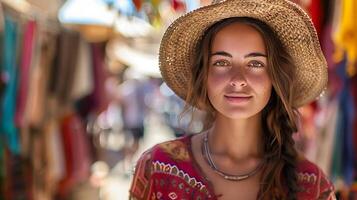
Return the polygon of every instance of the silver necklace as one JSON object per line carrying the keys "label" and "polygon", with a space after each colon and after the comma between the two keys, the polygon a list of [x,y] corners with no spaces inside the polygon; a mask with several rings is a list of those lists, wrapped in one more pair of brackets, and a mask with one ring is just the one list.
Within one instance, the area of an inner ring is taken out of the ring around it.
{"label": "silver necklace", "polygon": [[245,174],[235,175],[229,174],[224,172],[219,169],[213,161],[209,148],[208,141],[208,133],[206,133],[203,140],[202,154],[208,164],[216,173],[224,178],[224,179],[232,181],[241,181],[247,179],[252,176],[256,174],[261,168],[263,166],[263,162],[260,163],[256,168],[249,172]]}

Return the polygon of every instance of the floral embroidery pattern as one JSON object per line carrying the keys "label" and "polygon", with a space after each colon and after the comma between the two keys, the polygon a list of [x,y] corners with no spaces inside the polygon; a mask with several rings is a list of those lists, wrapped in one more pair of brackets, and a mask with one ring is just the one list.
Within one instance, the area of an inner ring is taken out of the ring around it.
{"label": "floral embroidery pattern", "polygon": [[306,182],[311,184],[315,184],[317,180],[317,178],[316,174],[312,173],[305,173],[299,172],[297,176],[299,182]]}
{"label": "floral embroidery pattern", "polygon": [[[181,170],[175,165],[167,164],[158,161],[154,161],[153,163],[153,167],[152,171],[155,172],[170,174],[181,178],[182,179],[192,187],[195,188],[199,189],[200,191],[205,193],[208,194],[208,191],[205,185],[198,181],[193,177],[191,178],[188,174]],[[183,185],[177,185],[181,188],[183,188]]]}

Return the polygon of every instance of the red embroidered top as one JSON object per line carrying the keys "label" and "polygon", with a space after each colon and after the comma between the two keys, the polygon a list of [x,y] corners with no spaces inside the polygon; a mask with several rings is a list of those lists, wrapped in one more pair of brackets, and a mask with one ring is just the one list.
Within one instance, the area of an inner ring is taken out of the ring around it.
{"label": "red embroidered top", "polygon": [[[191,136],[187,136],[156,145],[143,153],[137,163],[130,191],[129,200],[136,200],[199,200],[215,200],[217,198],[212,187],[208,181],[202,174],[196,162],[193,157],[191,149]],[[320,199],[335,200],[335,196],[333,186],[320,169],[314,164],[307,160],[299,161],[297,168],[298,174],[298,182],[302,192],[297,193],[298,200],[313,200]]]}

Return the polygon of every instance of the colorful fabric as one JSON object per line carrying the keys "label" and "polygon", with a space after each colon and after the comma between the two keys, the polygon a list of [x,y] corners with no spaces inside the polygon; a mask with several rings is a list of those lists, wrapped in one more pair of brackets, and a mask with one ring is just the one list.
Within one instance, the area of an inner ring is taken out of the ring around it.
{"label": "colorful fabric", "polygon": [[[129,200],[159,200],[163,199],[168,200],[180,199],[193,200],[200,199],[215,200],[217,198],[211,185],[199,169],[198,165],[194,159],[191,149],[191,136],[187,136],[159,144],[143,153],[137,164],[130,190]],[[320,169],[315,165],[307,160],[301,160],[297,166],[298,174],[298,182],[301,190],[298,194],[298,199],[311,200],[319,199],[330,200],[335,199],[334,190],[332,185]]]}
{"label": "colorful fabric", "polygon": [[25,119],[26,114],[25,113],[26,108],[26,104],[28,100],[30,79],[31,73],[31,67],[34,49],[35,34],[36,28],[36,22],[31,20],[31,21],[26,22],[23,38],[22,46],[21,59],[21,63],[19,67],[18,89],[16,102],[15,123],[18,127],[23,127]]}
{"label": "colorful fabric", "polygon": [[16,20],[9,16],[5,16],[5,24],[4,29],[5,29],[2,48],[4,53],[2,62],[1,77],[5,81],[6,85],[4,89],[3,99],[1,103],[0,128],[0,134],[1,140],[4,140],[6,145],[12,153],[20,154],[20,145],[17,126],[16,128],[14,119],[15,117],[16,104],[18,72],[17,66],[16,59],[18,55],[18,46],[20,38],[20,32],[21,30]]}
{"label": "colorful fabric", "polygon": [[347,69],[346,67],[347,72],[350,77],[354,76],[357,72],[356,68],[357,58],[357,20],[355,20],[357,16],[357,1],[353,0],[344,0],[340,2],[342,3],[340,12],[341,16],[338,28],[334,34],[333,33],[333,38],[336,46],[335,59],[337,63],[344,59],[345,52],[346,53],[348,62],[347,63]]}
{"label": "colorful fabric", "polygon": [[355,117],[355,105],[354,100],[352,94],[352,83],[353,83],[346,72],[346,60],[343,60],[338,68],[337,73],[340,77],[342,81],[342,89],[339,95],[339,107],[337,119],[336,133],[332,166],[332,176],[333,180],[338,180],[336,179],[342,178],[348,185],[352,184],[354,177],[354,166],[355,160],[354,156],[355,154],[354,150],[353,135],[353,124]]}

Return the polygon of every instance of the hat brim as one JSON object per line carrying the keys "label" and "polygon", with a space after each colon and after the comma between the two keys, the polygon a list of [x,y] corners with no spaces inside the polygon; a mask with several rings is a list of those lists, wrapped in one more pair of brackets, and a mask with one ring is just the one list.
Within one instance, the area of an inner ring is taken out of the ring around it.
{"label": "hat brim", "polygon": [[297,80],[295,88],[294,107],[299,107],[308,103],[316,99],[323,91],[327,84],[327,64],[321,49],[315,29],[308,15],[299,7],[295,4],[287,1],[277,0],[268,0],[264,1],[260,0],[228,0],[223,2],[203,7],[189,13],[177,19],[169,26],[164,35],[160,45],[159,62],[160,69],[163,79],[174,92],[183,99],[185,99],[188,86],[194,61],[196,57],[196,46],[200,41],[205,31],[212,25],[217,22],[227,18],[238,17],[251,17],[263,21],[273,29],[290,55],[292,56],[297,67],[296,72],[296,78]]}

